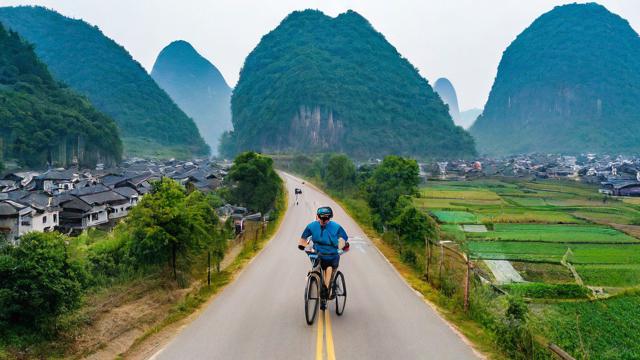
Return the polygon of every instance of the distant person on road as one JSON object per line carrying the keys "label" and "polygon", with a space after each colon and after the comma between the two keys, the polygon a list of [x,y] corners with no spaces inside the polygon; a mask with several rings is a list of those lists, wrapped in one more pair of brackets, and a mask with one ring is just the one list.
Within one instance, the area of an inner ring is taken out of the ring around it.
{"label": "distant person on road", "polygon": [[332,209],[329,206],[317,208],[316,220],[307,225],[302,234],[298,246],[300,250],[305,250],[309,242],[309,238],[313,243],[313,251],[318,254],[321,268],[325,271],[324,282],[322,290],[324,298],[329,297],[329,292],[328,288],[332,277],[333,271],[338,268],[340,259],[339,248],[340,250],[340,238],[344,239],[344,244],[341,250],[345,251],[349,250],[348,236],[343,227],[336,222],[332,221],[333,213]]}

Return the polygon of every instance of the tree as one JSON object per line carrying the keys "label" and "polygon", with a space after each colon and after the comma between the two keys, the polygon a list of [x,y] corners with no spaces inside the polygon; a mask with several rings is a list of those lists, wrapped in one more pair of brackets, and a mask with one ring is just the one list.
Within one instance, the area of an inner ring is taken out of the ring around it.
{"label": "tree", "polygon": [[226,179],[230,188],[228,195],[230,201],[236,204],[241,205],[253,210],[265,213],[272,209],[281,188],[281,180],[273,168],[273,161],[270,157],[263,156],[254,152],[245,152],[236,157]]}
{"label": "tree", "polygon": [[425,243],[425,238],[432,240],[437,239],[438,235],[437,226],[436,222],[429,216],[417,208],[413,205],[410,198],[403,196],[397,203],[398,207],[397,211],[398,215],[390,221],[389,226],[398,233],[400,237],[404,242],[417,243]]}
{"label": "tree", "polygon": [[0,332],[11,325],[43,331],[48,330],[54,319],[76,307],[80,304],[83,285],[87,279],[85,270],[82,266],[74,257],[69,255],[67,248],[67,238],[59,233],[30,233],[22,237],[18,246],[7,246],[0,250]]}
{"label": "tree", "polygon": [[326,182],[329,188],[343,193],[354,185],[356,172],[355,166],[351,160],[345,154],[333,154],[330,158],[327,165]]}
{"label": "tree", "polygon": [[367,200],[374,214],[374,224],[388,223],[395,217],[396,213],[398,199],[403,195],[414,195],[418,193],[419,175],[419,168],[416,161],[392,155],[385,157],[381,164],[374,170],[366,185]]}
{"label": "tree", "polygon": [[172,179],[164,178],[153,184],[152,192],[143,198],[139,204],[132,209],[126,224],[129,231],[129,247],[131,256],[141,264],[160,264],[169,259],[174,276],[177,280],[177,262],[179,258],[188,258],[191,253],[205,247],[214,235],[217,218],[214,211],[200,192],[195,191],[187,196],[186,191],[182,186]]}

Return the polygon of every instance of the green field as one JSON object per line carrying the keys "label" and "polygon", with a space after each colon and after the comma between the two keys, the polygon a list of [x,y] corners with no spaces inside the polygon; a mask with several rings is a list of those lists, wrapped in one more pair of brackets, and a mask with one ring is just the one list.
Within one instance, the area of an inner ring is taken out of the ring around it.
{"label": "green field", "polygon": [[468,234],[467,236],[476,239],[508,241],[529,241],[546,242],[569,243],[636,243],[640,241],[637,239],[612,228],[598,225],[553,225],[547,224],[543,225],[537,224],[494,224],[494,230],[483,233]]}
{"label": "green field", "polygon": [[604,265],[596,265],[590,264],[588,265],[576,265],[575,268],[583,280],[586,285],[610,287],[625,287],[634,286],[640,284],[640,264],[630,264],[614,265],[610,264]]}
{"label": "green field", "polygon": [[454,224],[465,224],[463,223],[473,224],[478,222],[478,217],[474,214],[469,212],[461,211],[432,211],[432,214],[436,217],[438,221],[445,223]]}
{"label": "green field", "polygon": [[[564,181],[530,181],[519,179],[484,180],[479,181],[447,182],[430,181],[421,191],[421,197],[414,200],[417,206],[434,215],[440,223],[441,238],[456,241],[461,249],[465,250],[489,279],[493,279],[491,271],[481,259],[508,260],[527,283],[500,285],[509,294],[529,299],[530,320],[537,335],[554,342],[578,359],[640,359],[640,320],[640,293],[635,290],[640,284],[640,225],[640,200],[607,198],[598,193],[596,186]],[[595,300],[591,290],[585,286],[604,288],[605,296],[623,293],[606,300]],[[464,232],[460,224],[486,224],[488,232]],[[580,287],[569,266],[561,264],[563,258],[571,264],[585,285]]]}
{"label": "green field", "polygon": [[640,294],[632,293],[610,299],[597,301],[563,302],[552,305],[543,320],[543,325],[540,332],[575,357],[581,359],[636,359],[640,358],[640,330],[640,301]]}
{"label": "green field", "polygon": [[640,264],[640,245],[619,245],[613,244],[609,245],[597,244],[570,244],[535,242],[509,241],[468,241],[467,245],[473,257],[487,259],[544,262],[559,263],[569,248],[572,254],[567,259],[570,263],[581,264]]}

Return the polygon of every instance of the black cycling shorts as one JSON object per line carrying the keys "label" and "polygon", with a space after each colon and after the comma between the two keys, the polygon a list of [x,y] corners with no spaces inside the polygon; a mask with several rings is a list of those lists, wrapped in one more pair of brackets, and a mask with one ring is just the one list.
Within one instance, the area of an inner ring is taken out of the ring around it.
{"label": "black cycling shorts", "polygon": [[333,269],[337,269],[339,265],[340,260],[340,256],[336,254],[337,255],[322,255],[318,257],[320,264],[322,270],[326,270],[327,267],[332,267]]}

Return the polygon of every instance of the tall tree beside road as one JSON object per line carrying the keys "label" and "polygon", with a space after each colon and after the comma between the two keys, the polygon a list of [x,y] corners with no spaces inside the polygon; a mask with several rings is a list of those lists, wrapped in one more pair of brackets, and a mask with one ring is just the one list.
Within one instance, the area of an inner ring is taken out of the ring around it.
{"label": "tall tree beside road", "polygon": [[350,158],[344,154],[333,154],[330,158],[327,165],[326,182],[328,187],[343,193],[350,188],[355,185],[356,168]]}
{"label": "tall tree beside road", "polygon": [[182,259],[188,259],[194,252],[205,249],[209,245],[218,241],[223,241],[216,230],[217,217],[213,208],[203,194],[197,191],[188,194],[176,181],[166,178],[154,183],[153,192],[145,197],[138,205],[133,208],[127,221],[127,225],[131,230],[129,236],[129,247],[131,255],[141,264],[158,265],[169,260],[175,278],[177,278],[178,261]]}
{"label": "tall tree beside road", "polygon": [[278,194],[281,188],[282,181],[274,170],[272,159],[254,152],[246,152],[237,156],[232,167],[229,172],[226,180],[230,184],[229,189],[228,198],[232,203],[248,207],[249,209],[265,213],[272,209],[275,203]]}
{"label": "tall tree beside road", "polygon": [[419,168],[417,162],[414,160],[392,155],[385,157],[381,164],[374,170],[370,178],[365,186],[367,191],[368,202],[376,219],[374,219],[374,224],[379,224],[390,221],[396,216],[397,203],[401,196],[406,195],[414,195],[418,193],[419,175]]}

